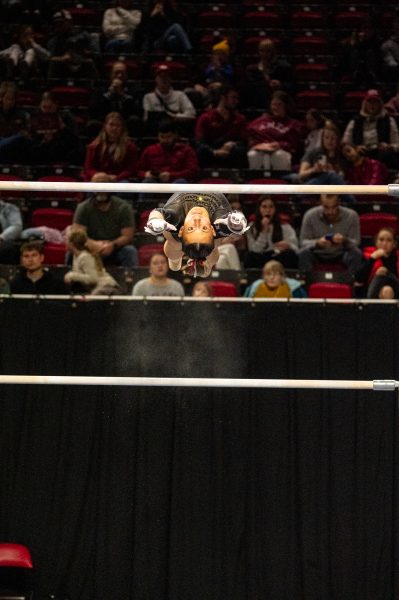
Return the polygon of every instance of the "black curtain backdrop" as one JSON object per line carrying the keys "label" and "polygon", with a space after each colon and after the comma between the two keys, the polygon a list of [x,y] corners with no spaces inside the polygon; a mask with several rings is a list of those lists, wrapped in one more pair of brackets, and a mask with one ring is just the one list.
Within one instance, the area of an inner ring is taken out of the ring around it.
{"label": "black curtain backdrop", "polygon": [[[398,432],[396,392],[275,390],[29,386],[0,386],[0,540],[28,544],[33,555],[36,599],[59,593],[69,594],[72,600],[391,600],[398,598]],[[396,304],[352,304],[135,301],[88,302],[9,299],[0,304],[0,354],[2,374],[39,374],[341,379],[398,379],[397,348],[399,313]]]}

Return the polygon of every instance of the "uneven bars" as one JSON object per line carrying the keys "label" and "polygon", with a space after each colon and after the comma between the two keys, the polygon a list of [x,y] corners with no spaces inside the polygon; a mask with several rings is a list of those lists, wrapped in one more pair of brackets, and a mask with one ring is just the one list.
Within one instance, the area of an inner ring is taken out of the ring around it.
{"label": "uneven bars", "polygon": [[201,378],[151,377],[122,377],[68,376],[38,375],[0,375],[0,384],[57,385],[74,385],[85,386],[89,385],[106,386],[166,387],[221,388],[285,388],[308,389],[342,389],[384,391],[393,391],[399,387],[399,382],[394,380],[361,380],[357,381],[349,380],[318,380],[296,379],[255,379]]}
{"label": "uneven bars", "polygon": [[42,191],[63,192],[108,192],[131,193],[160,193],[191,192],[198,193],[215,192],[239,194],[324,194],[342,194],[379,195],[377,194],[399,197],[399,184],[379,185],[311,185],[269,184],[203,184],[143,183],[103,183],[81,182],[65,182],[59,181],[55,182],[27,181],[0,181],[0,191],[10,190],[32,192]]}

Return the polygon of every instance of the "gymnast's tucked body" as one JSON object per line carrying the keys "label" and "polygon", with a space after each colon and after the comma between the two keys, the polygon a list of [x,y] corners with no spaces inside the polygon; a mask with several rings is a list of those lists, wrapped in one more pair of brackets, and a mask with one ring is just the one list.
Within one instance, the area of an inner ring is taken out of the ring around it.
{"label": "gymnast's tucked body", "polygon": [[177,192],[171,196],[163,207],[152,210],[149,216],[145,230],[154,235],[163,234],[165,239],[164,250],[169,262],[170,269],[177,271],[182,268],[182,259],[185,254],[188,258],[186,270],[188,274],[207,278],[219,257],[218,247],[222,242],[224,238],[234,235],[241,235],[248,229],[246,217],[240,211],[232,211],[230,204],[225,196],[220,193],[193,193]]}

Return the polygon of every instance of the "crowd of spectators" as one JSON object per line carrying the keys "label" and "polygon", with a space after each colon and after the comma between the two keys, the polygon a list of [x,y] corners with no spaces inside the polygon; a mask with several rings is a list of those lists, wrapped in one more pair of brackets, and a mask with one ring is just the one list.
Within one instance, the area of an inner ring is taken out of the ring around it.
{"label": "crowd of spectators", "polygon": [[[337,93],[329,107],[301,106],[298,92],[315,87],[301,82],[296,72],[296,60],[274,35],[259,36],[256,53],[247,56],[240,51],[237,34],[217,35],[207,50],[201,48],[193,10],[172,0],[160,0],[144,3],[122,0],[95,5],[99,21],[85,24],[74,22],[74,6],[47,0],[39,2],[3,1],[0,7],[4,25],[0,41],[0,165],[9,170],[19,165],[47,167],[50,176],[56,168],[74,166],[81,181],[190,183],[202,180],[210,170],[230,175],[232,181],[242,182],[253,177],[278,178],[290,184],[385,184],[395,181],[399,168],[399,95],[397,91],[399,56],[399,15],[393,13],[391,31],[367,14],[355,29],[338,34],[328,80],[335,82]],[[355,196],[347,194],[323,196],[319,205],[301,211],[300,221],[282,221],[277,200],[263,196],[256,205],[244,203],[243,209],[253,224],[245,239],[221,248],[221,264],[261,269],[271,261],[306,274],[317,261],[341,260],[355,280],[362,263],[362,247]],[[99,255],[104,263],[135,267],[139,261],[134,239],[134,215],[138,221],[140,210],[148,208],[149,196],[96,194],[76,207],[75,222],[88,235],[87,252],[81,259],[76,246],[70,250],[74,264],[91,262],[90,251]],[[20,260],[14,248],[26,224],[26,215],[10,215],[19,209],[1,202],[0,262],[14,264]],[[345,92],[359,92],[359,107],[342,111]],[[74,104],[59,88],[87,91],[84,102]],[[109,228],[110,213],[119,215]],[[263,272],[277,271],[270,264]],[[296,196],[298,206],[306,197]]]}

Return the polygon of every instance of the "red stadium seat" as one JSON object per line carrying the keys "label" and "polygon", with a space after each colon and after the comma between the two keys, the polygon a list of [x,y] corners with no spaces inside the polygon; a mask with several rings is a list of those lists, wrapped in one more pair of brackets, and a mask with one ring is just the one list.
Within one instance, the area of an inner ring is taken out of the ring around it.
{"label": "red stadium seat", "polygon": [[152,244],[144,244],[138,248],[139,266],[148,266],[150,262],[151,257],[156,253],[163,252],[163,243],[156,243]]}
{"label": "red stadium seat", "polygon": [[345,110],[358,112],[360,109],[366,93],[364,90],[353,90],[345,93],[343,99],[343,104],[342,108]]}
{"label": "red stadium seat", "polygon": [[87,88],[72,85],[70,86],[57,86],[52,88],[51,92],[58,104],[62,107],[85,108],[87,109],[89,107],[91,90]]}
{"label": "red stadium seat", "polygon": [[350,284],[340,283],[327,283],[322,282],[318,283],[313,283],[308,286],[308,298],[342,298],[349,299],[353,297],[352,287]]}
{"label": "red stadium seat", "polygon": [[[11,189],[9,190],[0,191],[0,198],[4,199],[9,198],[7,199],[16,198],[23,198],[27,196],[27,192],[20,189]],[[13,175],[0,173],[0,181],[9,182],[20,182],[22,181],[20,177]]]}
{"label": "red stadium seat", "polygon": [[[83,193],[79,192],[56,190],[58,191],[40,191],[35,193],[35,199],[67,199],[77,203],[83,199]],[[43,176],[38,178],[38,181],[47,182],[71,182],[71,183],[79,181],[75,178],[70,176],[62,175],[56,175],[52,176]]]}
{"label": "red stadium seat", "polygon": [[238,297],[237,287],[234,283],[225,281],[217,281],[211,280],[207,282],[212,290],[213,296],[218,297]]}
{"label": "red stadium seat", "polygon": [[280,14],[276,11],[265,10],[264,6],[259,6],[257,10],[250,11],[240,16],[240,28],[247,29],[253,29],[257,30],[264,29],[269,31],[271,29],[282,29],[282,22]]}
{"label": "red stadium seat", "polygon": [[0,567],[12,567],[28,569],[32,569],[33,565],[31,555],[29,549],[25,546],[20,544],[12,543],[0,543]]}
{"label": "red stadium seat", "polygon": [[311,108],[331,110],[333,107],[334,103],[330,92],[326,90],[305,90],[299,91],[296,95],[296,101],[298,109],[307,110]]}
{"label": "red stadium seat", "polygon": [[344,29],[348,29],[353,30],[362,26],[364,22],[367,18],[369,16],[368,13],[362,10],[358,10],[354,7],[351,7],[351,10],[341,11],[336,14],[334,18],[335,28],[338,31]]}
{"label": "red stadium seat", "polygon": [[[275,178],[259,178],[255,179],[252,179],[246,182],[246,184],[259,185],[282,185],[286,186],[287,184],[286,180]],[[245,194],[242,199],[245,205],[252,205],[257,203],[259,199],[262,194]],[[289,198],[287,194],[273,194],[274,201],[278,201],[280,200],[285,201]],[[264,195],[267,195],[267,191],[265,189]]]}
{"label": "red stadium seat", "polygon": [[235,17],[232,12],[222,9],[218,6],[214,5],[210,10],[205,10],[196,15],[195,19],[196,21],[196,26],[202,28],[230,28],[235,26]]}
{"label": "red stadium seat", "polygon": [[65,245],[61,244],[45,243],[43,251],[44,255],[44,264],[51,265],[51,264],[56,265],[65,264],[65,258],[67,249]]}
{"label": "red stadium seat", "polygon": [[326,18],[324,14],[320,12],[308,9],[309,10],[303,9],[292,12],[290,19],[290,24],[291,28],[298,29],[308,29],[312,31],[316,29],[322,29],[326,27]]}
{"label": "red stadium seat", "polygon": [[330,53],[330,43],[327,37],[318,35],[317,37],[310,32],[308,32],[307,35],[294,37],[291,43],[291,48],[293,53],[300,56],[307,55],[315,56],[316,55],[325,55]]}
{"label": "red stadium seat", "polygon": [[39,208],[34,210],[33,210],[31,219],[32,227],[45,226],[62,231],[68,226],[72,224],[74,214],[72,210],[57,208]]}
{"label": "red stadium seat", "polygon": [[68,10],[71,15],[74,26],[81,27],[100,27],[102,20],[102,11],[95,8],[80,6],[74,6],[72,7],[68,7]]}
{"label": "red stadium seat", "polygon": [[302,63],[295,65],[294,70],[295,77],[298,82],[302,81],[306,82],[310,81],[317,82],[327,82],[331,80],[331,71],[329,66],[327,63],[317,62],[309,62],[305,63]]}
{"label": "red stadium seat", "polygon": [[399,233],[399,219],[397,215],[388,213],[364,213],[359,216],[361,237],[366,238],[375,236],[381,228],[386,227],[392,228],[397,236]]}

